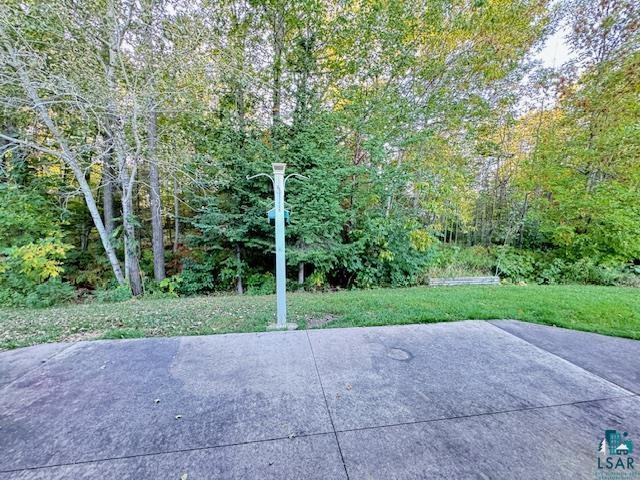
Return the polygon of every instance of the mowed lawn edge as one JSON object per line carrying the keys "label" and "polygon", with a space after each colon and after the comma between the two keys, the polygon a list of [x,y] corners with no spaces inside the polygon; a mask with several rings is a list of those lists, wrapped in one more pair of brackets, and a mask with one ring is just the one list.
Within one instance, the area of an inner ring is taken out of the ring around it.
{"label": "mowed lawn edge", "polygon": [[[313,293],[294,292],[288,293],[289,319],[300,326],[349,327],[410,324],[472,319],[514,319],[636,339],[640,339],[640,290],[632,288],[571,285],[544,286],[534,285],[521,286],[502,285],[498,286],[420,287]],[[90,303],[43,309],[0,309],[0,349],[8,349],[42,343],[93,339],[191,335],[262,331],[275,318],[275,299],[274,295],[258,296],[212,296],[167,299],[143,299],[117,303]]]}

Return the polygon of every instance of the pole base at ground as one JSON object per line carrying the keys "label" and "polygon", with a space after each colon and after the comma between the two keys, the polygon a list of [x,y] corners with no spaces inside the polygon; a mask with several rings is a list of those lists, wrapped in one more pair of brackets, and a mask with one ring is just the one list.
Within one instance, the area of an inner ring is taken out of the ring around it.
{"label": "pole base at ground", "polygon": [[287,323],[283,326],[278,326],[276,323],[272,323],[267,326],[267,331],[282,330],[296,330],[299,326],[295,323]]}

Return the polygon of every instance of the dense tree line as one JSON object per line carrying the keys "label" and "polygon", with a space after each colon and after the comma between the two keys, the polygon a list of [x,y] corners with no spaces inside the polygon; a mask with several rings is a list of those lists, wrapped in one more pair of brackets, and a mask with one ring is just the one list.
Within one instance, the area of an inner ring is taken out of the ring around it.
{"label": "dense tree line", "polygon": [[[272,161],[287,162],[288,171],[305,174],[310,180],[287,184],[291,223],[287,231],[290,282],[313,288],[419,284],[434,273],[493,271],[513,280],[611,282],[632,281],[640,263],[640,55],[638,47],[639,10],[635,2],[620,0],[570,0],[555,7],[545,0],[407,1],[228,0],[185,2],[178,0],[49,0],[44,2],[8,0],[0,8],[0,304],[40,306],[94,291],[106,298],[142,294],[190,294],[224,290],[270,292],[273,287],[273,230],[265,219],[273,198],[269,182],[247,181],[248,176],[269,171]],[[576,59],[558,70],[543,69],[532,57],[548,35],[563,26]]]}

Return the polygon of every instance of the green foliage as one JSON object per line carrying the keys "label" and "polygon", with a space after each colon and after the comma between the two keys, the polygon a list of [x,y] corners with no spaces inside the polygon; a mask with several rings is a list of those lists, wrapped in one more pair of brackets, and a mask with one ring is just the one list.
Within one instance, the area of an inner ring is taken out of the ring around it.
{"label": "green foliage", "polygon": [[172,297],[177,297],[180,285],[182,282],[182,277],[179,275],[177,275],[172,277],[168,277],[159,282],[158,283],[158,287],[164,292],[168,295]]}
{"label": "green foliage", "polygon": [[247,282],[247,293],[253,295],[264,295],[271,294],[275,293],[276,287],[276,283],[274,275],[270,273],[266,273],[264,274],[253,274],[248,277]]}
{"label": "green foliage", "polygon": [[116,287],[105,289],[100,289],[95,291],[95,298],[97,302],[102,303],[110,303],[121,302],[129,300],[132,298],[131,291],[127,286],[116,286]]}
{"label": "green foliage", "polygon": [[109,263],[100,250],[101,246],[96,243],[91,243],[85,251],[75,248],[68,251],[64,262],[64,278],[77,287],[89,289],[104,288],[111,283],[112,272]]}
{"label": "green foliage", "polygon": [[215,290],[219,266],[212,256],[204,255],[202,259],[188,258],[185,259],[183,269],[180,275],[181,282],[176,286],[178,295],[193,295],[205,293],[209,293]]}
{"label": "green foliage", "polygon": [[76,299],[77,295],[74,287],[68,283],[62,281],[58,278],[54,278],[33,286],[28,290],[18,290],[10,288],[5,285],[0,285],[0,306],[7,307],[18,307],[43,308],[68,303]]}
{"label": "green foliage", "polygon": [[507,247],[499,247],[496,252],[496,266],[497,274],[505,277],[514,281],[525,281],[534,278],[535,268],[535,257],[531,252],[525,251],[519,251],[513,248]]}
{"label": "green foliage", "polygon": [[496,267],[496,259],[494,254],[490,249],[480,246],[465,248],[454,246],[438,245],[432,266],[429,269],[429,276],[434,277],[478,276],[494,275]]}
{"label": "green foliage", "polygon": [[62,241],[60,217],[56,218],[55,208],[41,191],[40,181],[33,181],[34,188],[30,189],[11,183],[0,183],[0,305],[9,306],[25,306],[35,308],[40,308],[69,302],[76,297],[76,292],[70,284],[62,280],[61,276],[64,272],[63,264],[72,246]]}
{"label": "green foliage", "polygon": [[292,172],[302,173],[309,178],[303,180],[293,179],[286,184],[289,191],[287,200],[291,206],[292,218],[287,234],[290,247],[288,251],[288,263],[293,266],[302,263],[308,264],[318,271],[328,272],[335,266],[343,245],[341,233],[346,217],[346,213],[342,206],[346,196],[343,186],[349,173],[344,164],[342,151],[335,143],[335,119],[329,114],[316,115],[308,111],[305,123],[299,122],[293,130],[288,149]]}
{"label": "green foliage", "polygon": [[24,297],[19,293],[11,289],[5,288],[0,288],[0,306],[5,307],[14,307],[23,306],[25,302]]}
{"label": "green foliage", "polygon": [[537,276],[537,282],[541,284],[550,284],[561,283],[566,278],[564,274],[567,267],[565,261],[559,258],[555,258],[549,262],[538,262],[538,268],[539,272]]}
{"label": "green foliage", "polygon": [[640,286],[640,272],[631,266],[615,264],[598,263],[596,259],[589,257],[568,261],[562,256],[562,252],[552,250],[545,252],[522,250],[509,247],[501,247],[495,250],[495,258],[499,275],[503,278],[515,282],[535,282],[541,284],[573,283],[618,286]]}
{"label": "green foliage", "polygon": [[304,284],[304,289],[311,291],[322,291],[326,289],[328,285],[326,274],[320,271],[315,271],[306,277]]}
{"label": "green foliage", "polygon": [[640,52],[626,56],[619,56],[590,68],[564,97],[556,113],[545,126],[537,149],[529,165],[538,181],[532,186],[545,194],[535,199],[530,215],[536,219],[547,242],[558,248],[569,262],[589,257],[598,263],[615,263],[623,265],[640,257],[640,162],[640,128],[637,120],[640,115],[640,109],[637,94],[640,84]]}
{"label": "green foliage", "polygon": [[26,305],[36,307],[49,306],[57,301],[64,303],[74,297],[74,290],[70,285],[61,281],[59,277],[63,270],[61,263],[69,246],[54,238],[46,238],[34,243],[30,243],[17,247],[4,248],[0,252],[0,288],[3,292],[0,296],[0,300],[3,305],[20,306]]}
{"label": "green foliage", "polygon": [[179,274],[174,276],[168,277],[159,282],[153,280],[146,283],[144,287],[144,298],[178,298],[180,289],[183,279]]}
{"label": "green foliage", "polygon": [[72,285],[62,281],[58,278],[53,278],[43,283],[36,285],[33,291],[27,294],[25,298],[25,306],[32,308],[43,308],[68,303],[76,298],[76,291]]}
{"label": "green foliage", "polygon": [[37,242],[3,249],[0,253],[3,257],[0,266],[1,277],[0,282],[18,289],[25,289],[50,279],[59,277],[63,270],[62,261],[65,257],[66,251],[71,247],[54,238],[46,238]]}
{"label": "green foliage", "polygon": [[479,246],[466,248],[445,246],[439,246],[428,273],[432,277],[479,276],[498,274],[503,281],[517,283],[562,284],[570,283],[625,286],[640,286],[640,268],[616,264],[599,264],[595,259],[587,257],[571,261],[566,260],[558,250],[539,251],[527,250],[506,246],[488,248]]}
{"label": "green foliage", "polygon": [[[146,281],[147,297],[175,297],[241,289],[253,294],[273,292],[274,231],[264,216],[272,206],[272,184],[264,177],[248,180],[247,176],[271,172],[271,162],[286,162],[288,173],[304,174],[307,180],[290,178],[285,189],[292,220],[286,231],[288,272],[305,271],[304,287],[309,290],[419,285],[429,276],[486,275],[496,273],[509,282],[636,284],[640,252],[640,57],[637,46],[638,9],[607,0],[590,10],[586,1],[566,5],[575,23],[569,39],[581,68],[557,70],[539,69],[526,58],[552,30],[553,3],[545,0],[451,2],[279,2],[206,2],[177,16],[171,2],[149,11],[138,1],[127,12],[116,1],[113,19],[102,2],[86,1],[81,13],[69,2],[11,4],[4,11],[12,28],[0,31],[0,71],[7,108],[0,114],[1,131],[18,140],[0,143],[0,304],[19,305],[68,301],[68,282],[81,291],[96,291],[98,301],[128,300],[128,288],[111,288],[112,267],[78,184],[86,180],[102,215],[106,210],[99,200],[110,180],[137,169],[139,177],[131,179],[132,224],[137,228],[134,249],[146,278],[152,278],[153,262],[146,161],[156,159],[160,165],[163,220],[177,219],[180,232],[165,230],[177,244],[167,264],[170,277],[159,283]],[[124,263],[122,199],[128,188],[116,180],[113,241],[120,264]],[[119,26],[126,41],[113,52],[122,60],[114,69],[103,69],[112,27]],[[30,78],[56,129],[35,108],[24,79]],[[77,169],[56,152],[66,143],[78,162]],[[152,112],[157,121],[155,140],[145,129]],[[113,122],[112,108],[141,115],[119,115],[124,125]],[[523,114],[523,100],[541,101]],[[119,144],[128,162],[117,162]],[[290,289],[300,288],[290,274]],[[148,29],[149,20],[164,28]],[[149,30],[159,37],[146,41]]]}
{"label": "green foliage", "polygon": [[640,286],[640,271],[631,267],[615,265],[607,265],[597,264],[592,258],[584,258],[574,262],[564,263],[562,269],[559,273],[559,281],[567,283],[577,283],[586,284],[628,286],[636,287]]}
{"label": "green foliage", "polygon": [[30,189],[0,182],[0,248],[5,248],[11,246],[20,246],[32,243],[44,237],[53,237],[58,236],[60,229],[60,219],[56,217],[55,209],[50,200],[37,188]]}
{"label": "green foliage", "polygon": [[431,263],[434,252],[432,239],[422,240],[416,244],[416,224],[402,217],[388,218],[372,215],[351,232],[352,248],[343,250],[342,266],[353,281],[353,286],[361,288],[369,288],[382,285],[391,286],[402,286],[415,285],[423,282],[427,266]]}

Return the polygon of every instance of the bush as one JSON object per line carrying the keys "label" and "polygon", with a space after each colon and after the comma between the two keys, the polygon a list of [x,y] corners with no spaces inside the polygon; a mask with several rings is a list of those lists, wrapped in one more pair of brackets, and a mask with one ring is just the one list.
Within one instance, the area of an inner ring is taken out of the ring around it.
{"label": "bush", "polygon": [[125,285],[118,285],[116,287],[104,290],[96,290],[95,295],[96,301],[103,303],[110,303],[126,301],[131,299],[132,295],[129,286]]}
{"label": "bush", "polygon": [[497,252],[497,259],[501,276],[513,281],[534,280],[540,284],[574,283],[613,286],[640,286],[640,276],[633,267],[617,265],[601,264],[596,259],[588,257],[570,261],[558,255],[559,251],[551,251],[543,253],[523,250],[517,250],[510,247],[500,247]]}
{"label": "bush", "polygon": [[264,295],[271,294],[275,293],[276,285],[276,281],[274,275],[270,273],[266,273],[264,274],[254,274],[249,276],[247,280],[247,293],[253,295]]}
{"label": "bush", "polygon": [[74,298],[74,288],[67,283],[61,281],[59,277],[63,270],[61,263],[70,246],[63,243],[57,238],[48,237],[35,242],[16,247],[3,248],[0,252],[0,305],[17,307],[19,306],[44,307],[67,302]]}
{"label": "bush", "polygon": [[[566,258],[560,250],[536,251],[518,249],[511,246],[487,247],[480,246],[466,247],[447,245],[438,245],[428,273],[430,277],[475,276],[497,274],[503,279],[513,282],[534,281],[540,284],[578,283],[585,284],[628,286],[640,287],[640,266],[629,265],[603,264],[596,259],[588,257],[572,261]],[[375,284],[375,277],[370,281]]]}
{"label": "bush", "polygon": [[12,289],[8,288],[0,288],[0,307],[19,307],[25,305],[25,296]]}
{"label": "bush", "polygon": [[640,288],[640,274],[629,272],[623,272],[619,277],[617,281],[617,285],[622,286]]}
{"label": "bush", "polygon": [[183,279],[178,275],[167,277],[160,282],[152,281],[148,282],[145,286],[144,296],[147,298],[175,298],[179,297],[178,292]]}
{"label": "bush", "polygon": [[176,293],[180,295],[193,295],[212,292],[215,288],[215,279],[217,276],[216,261],[212,258],[205,257],[202,261],[198,261],[192,258],[186,258],[182,272],[180,274],[181,281],[176,287]]}
{"label": "bush", "polygon": [[537,277],[537,282],[541,284],[551,284],[562,283],[565,278],[565,272],[567,268],[567,264],[560,258],[555,258],[550,262],[542,260],[537,262],[536,266],[538,269],[539,273]]}
{"label": "bush", "polygon": [[[640,277],[633,267],[628,267],[616,265],[612,265],[600,264],[595,260],[591,258],[582,258],[573,262],[562,262],[564,266],[561,275],[561,281],[568,283],[576,283],[615,286],[640,286]],[[561,260],[555,258],[554,262],[559,265]]]}
{"label": "bush", "polygon": [[61,265],[66,253],[70,246],[63,243],[57,238],[50,237],[21,246],[5,248],[0,252],[2,256],[0,266],[0,284],[6,288],[13,288],[25,294],[32,290],[35,286],[50,279],[57,278],[63,270]]}
{"label": "bush", "polygon": [[536,259],[533,253],[523,250],[519,250],[506,246],[496,248],[496,271],[498,275],[516,282],[529,280],[533,278],[536,268]]}
{"label": "bush", "polygon": [[56,278],[36,286],[34,291],[27,295],[25,301],[25,306],[33,308],[43,308],[61,304],[67,303],[75,299],[76,295],[74,287],[68,283],[64,282]]}
{"label": "bush", "polygon": [[592,264],[588,270],[588,274],[583,283],[587,283],[611,286],[636,286],[640,283],[640,279],[623,268],[613,266]]}
{"label": "bush", "polygon": [[34,286],[32,290],[26,293],[7,288],[0,288],[0,306],[5,307],[18,307],[43,308],[63,304],[72,301],[76,298],[76,291],[72,285],[55,278]]}
{"label": "bush", "polygon": [[564,274],[564,280],[568,282],[588,284],[591,283],[595,283],[599,284],[602,280],[601,275],[597,272],[598,268],[594,261],[588,258],[583,258],[576,261],[569,263],[566,268]]}
{"label": "bush", "polygon": [[92,290],[100,287],[105,288],[113,279],[113,274],[111,266],[103,252],[101,244],[91,243],[86,250],[71,249],[67,254],[64,263],[64,275],[65,279],[75,286]]}
{"label": "bush", "polygon": [[55,202],[49,200],[45,188],[29,188],[2,182],[0,186],[0,247],[19,246],[35,243],[40,239],[52,236],[61,236],[60,224],[56,221],[57,209]]}
{"label": "bush", "polygon": [[326,289],[328,285],[326,274],[321,271],[317,270],[309,274],[305,280],[304,286],[306,290],[315,291],[321,291]]}
{"label": "bush", "polygon": [[457,246],[451,246],[441,245],[438,249],[432,266],[429,269],[429,276],[434,277],[478,276],[492,275],[495,270],[495,257],[487,247],[477,246],[465,248]]}

